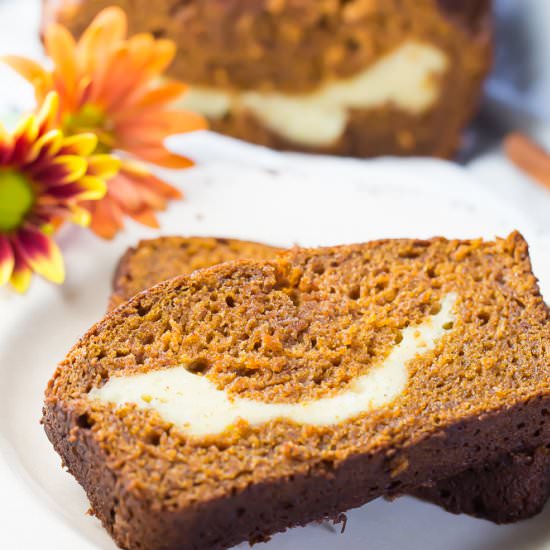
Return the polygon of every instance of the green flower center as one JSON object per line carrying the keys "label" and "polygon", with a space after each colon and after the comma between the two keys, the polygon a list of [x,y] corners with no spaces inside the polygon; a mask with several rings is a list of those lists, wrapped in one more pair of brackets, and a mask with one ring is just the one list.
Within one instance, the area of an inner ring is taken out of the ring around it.
{"label": "green flower center", "polygon": [[75,113],[71,113],[66,115],[63,120],[63,129],[66,135],[72,135],[80,133],[90,132],[96,134],[98,138],[98,145],[95,152],[102,154],[110,153],[112,151],[113,141],[112,133],[108,126],[108,122],[103,110],[99,107],[92,104],[85,104],[80,110]]}
{"label": "green flower center", "polygon": [[9,232],[19,227],[22,223],[26,215],[31,208],[34,202],[34,194],[29,180],[23,175],[15,170],[7,169],[0,169],[0,232]]}

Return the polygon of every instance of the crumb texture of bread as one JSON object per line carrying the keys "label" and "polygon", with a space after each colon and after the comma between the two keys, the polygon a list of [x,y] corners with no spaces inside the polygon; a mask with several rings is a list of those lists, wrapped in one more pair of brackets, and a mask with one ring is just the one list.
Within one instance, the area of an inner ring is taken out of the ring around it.
{"label": "crumb texture of bread", "polygon": [[120,260],[113,279],[113,293],[110,299],[109,308],[113,309],[139,292],[147,289],[162,281],[181,275],[189,274],[199,269],[238,259],[269,259],[276,255],[281,249],[259,243],[234,239],[207,237],[181,237],[171,236],[142,241],[134,248],[129,249]]}
{"label": "crumb texture of bread", "polygon": [[124,9],[128,15],[130,32],[152,32],[156,37],[174,39],[178,47],[178,55],[170,70],[170,75],[184,80],[197,88],[236,94],[246,91],[283,94],[290,97],[300,97],[317,91],[329,82],[345,82],[369,68],[401,45],[412,42],[433,46],[449,60],[449,68],[443,75],[436,74],[429,84],[439,86],[439,98],[426,112],[412,113],[398,108],[389,101],[376,107],[351,106],[345,130],[332,143],[317,147],[286,138],[269,127],[249,110],[236,107],[211,121],[215,130],[256,143],[284,149],[367,157],[381,155],[423,155],[449,157],[459,148],[461,131],[476,111],[483,81],[491,66],[492,48],[491,2],[487,0],[320,0],[309,2],[298,0],[259,0],[255,2],[207,0],[183,2],[160,0],[153,3],[143,0],[44,0],[44,24],[53,21],[63,22],[78,36],[101,9],[114,4]]}
{"label": "crumb texture of bread", "polygon": [[[505,453],[541,445],[549,440],[550,378],[548,355],[549,318],[531,269],[526,242],[517,233],[496,241],[396,240],[321,249],[294,249],[269,260],[236,260],[166,281],[140,294],[107,315],[76,344],[58,368],[47,389],[44,416],[45,431],[71,471],[87,491],[95,513],[120,545],[132,549],[177,549],[185,539],[189,548],[227,548],[245,540],[257,540],[289,527],[332,516],[378,496],[409,490],[497,459]],[[121,407],[88,398],[88,393],[111,378],[184,365],[233,395],[266,402],[293,403],[335,394],[388,355],[403,328],[416,325],[437,312],[444,295],[456,293],[456,320],[434,350],[417,356],[407,364],[409,379],[406,389],[389,404],[334,426],[309,426],[278,419],[254,427],[240,421],[216,436],[191,437],[155,412],[129,404]]]}

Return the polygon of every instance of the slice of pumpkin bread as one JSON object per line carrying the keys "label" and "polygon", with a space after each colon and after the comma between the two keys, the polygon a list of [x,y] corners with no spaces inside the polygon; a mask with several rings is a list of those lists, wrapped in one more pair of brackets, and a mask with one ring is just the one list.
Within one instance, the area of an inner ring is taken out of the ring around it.
{"label": "slice of pumpkin bread", "polygon": [[268,261],[234,261],[166,281],[136,296],[103,318],[73,347],[48,384],[43,419],[48,436],[66,464],[88,493],[93,510],[120,546],[131,549],[153,550],[227,548],[240,542],[260,540],[286,528],[329,517],[382,495],[414,488],[488,462],[517,449],[533,448],[550,440],[550,366],[547,345],[550,334],[549,315],[532,274],[526,243],[518,233],[497,241],[397,240],[312,250],[294,249]]}
{"label": "slice of pumpkin bread", "polygon": [[[415,490],[412,494],[440,505],[454,513],[465,513],[500,523],[513,522],[539,514],[550,497],[550,452],[544,446],[536,449],[506,455],[496,462],[469,469],[455,476]],[[272,257],[281,250],[262,244],[221,238],[185,237],[163,237],[140,242],[136,247],[128,250],[121,259],[114,280],[114,292],[111,299],[111,307],[119,305],[140,291],[147,289],[164,280],[202,268],[238,258],[263,259]]]}

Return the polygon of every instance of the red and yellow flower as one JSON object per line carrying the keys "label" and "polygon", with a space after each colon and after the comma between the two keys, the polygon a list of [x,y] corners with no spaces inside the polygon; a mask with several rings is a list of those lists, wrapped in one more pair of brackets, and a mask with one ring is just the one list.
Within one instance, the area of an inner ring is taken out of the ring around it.
{"label": "red and yellow flower", "polygon": [[29,287],[33,271],[56,284],[64,281],[64,266],[62,256],[51,235],[54,229],[66,219],[81,225],[87,225],[90,221],[90,213],[82,206],[102,199],[106,192],[105,180],[118,172],[119,160],[108,154],[93,154],[97,147],[97,137],[91,133],[74,134],[68,137],[59,129],[55,127],[58,111],[58,95],[50,92],[46,97],[38,113],[25,116],[12,134],[0,125],[0,286],[10,282],[17,291],[23,292]]}
{"label": "red and yellow flower", "polygon": [[77,42],[64,26],[53,24],[45,30],[44,39],[46,50],[53,63],[53,70],[47,70],[35,62],[25,58],[10,56],[2,58],[33,85],[38,101],[42,100],[49,91],[56,91],[60,98],[59,125],[69,135],[84,132],[92,132],[97,136],[99,153],[117,152],[121,160],[121,169],[117,176],[108,182],[108,192],[101,201],[91,202],[86,206],[92,217],[91,227],[100,236],[111,239],[123,225],[123,218],[127,215],[141,223],[154,227],[158,226],[154,211],[165,209],[168,200],[182,197],[178,190],[152,175],[139,160],[170,168],[185,168],[192,165],[190,160],[170,153],[163,144],[164,137],[171,135],[205,128],[205,120],[198,115],[170,108],[170,104],[186,91],[186,86],[180,82],[160,78],[173,59],[176,51],[173,41],[154,38],[151,34],[143,33],[127,38],[127,17],[120,8],[112,7],[101,11]]}

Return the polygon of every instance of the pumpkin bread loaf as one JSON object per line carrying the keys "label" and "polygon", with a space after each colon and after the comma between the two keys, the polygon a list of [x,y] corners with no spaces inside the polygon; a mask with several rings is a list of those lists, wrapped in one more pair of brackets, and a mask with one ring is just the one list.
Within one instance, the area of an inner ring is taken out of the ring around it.
{"label": "pumpkin bread loaf", "polygon": [[[453,477],[433,483],[429,486],[419,488],[412,492],[415,496],[437,503],[453,513],[465,513],[500,523],[512,522],[534,516],[540,512],[550,497],[550,453],[545,446],[532,451],[520,452],[505,456],[497,462],[469,469]],[[161,237],[140,242],[136,247],[128,250],[121,259],[114,278],[114,289],[110,305],[116,307],[139,292],[167,279],[238,258],[265,259],[272,257],[281,250],[263,244],[220,238],[188,237]]]}
{"label": "pumpkin bread loaf", "polygon": [[550,439],[550,363],[548,355],[549,315],[532,272],[526,243],[518,233],[497,241],[391,240],[322,249],[294,249],[269,260],[236,260],[172,279],[143,292],[111,312],[84,335],[58,367],[47,388],[43,420],[49,439],[89,496],[93,511],[122,548],[148,550],[227,548],[246,540],[255,542],[287,528],[332,516],[382,495],[404,492],[495,460],[507,453],[542,445]]}
{"label": "pumpkin bread loaf", "polygon": [[114,4],[127,13],[131,32],[149,31],[158,37],[173,39],[178,44],[178,54],[170,74],[191,84],[191,91],[182,101],[182,106],[202,113],[209,118],[213,129],[249,141],[282,149],[366,157],[380,155],[423,155],[447,157],[453,154],[459,145],[462,130],[476,110],[483,81],[490,67],[492,37],[490,0],[258,0],[252,2],[209,0],[43,0],[45,24],[52,21],[63,22],[78,36],[101,9]]}

